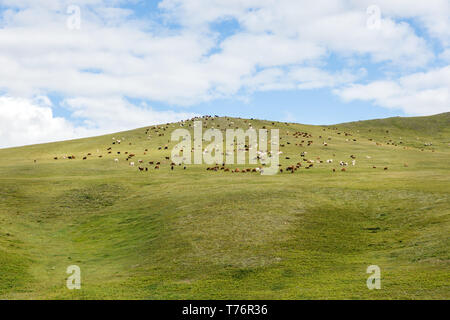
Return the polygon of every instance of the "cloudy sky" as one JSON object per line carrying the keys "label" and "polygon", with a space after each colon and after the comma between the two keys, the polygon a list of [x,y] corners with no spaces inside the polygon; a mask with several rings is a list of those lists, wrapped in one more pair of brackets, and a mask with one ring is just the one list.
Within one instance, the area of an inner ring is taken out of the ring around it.
{"label": "cloudy sky", "polygon": [[446,0],[303,0],[164,0],[160,1],[82,0],[0,0],[0,147],[14,146],[95,135],[188,118],[194,115],[213,114],[258,118],[316,124],[326,124],[391,116],[427,115],[450,111],[450,1]]}

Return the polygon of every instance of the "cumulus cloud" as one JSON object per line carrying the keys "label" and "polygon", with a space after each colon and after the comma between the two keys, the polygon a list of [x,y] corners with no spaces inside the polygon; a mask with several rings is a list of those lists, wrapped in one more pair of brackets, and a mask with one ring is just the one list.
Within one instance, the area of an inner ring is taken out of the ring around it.
{"label": "cumulus cloud", "polygon": [[[408,24],[384,18],[381,30],[371,30],[366,27],[367,16],[365,8],[337,0],[320,4],[307,1],[249,1],[244,4],[240,1],[218,1],[164,0],[159,6],[168,12],[169,18],[184,24],[184,28],[175,31],[166,28],[162,25],[143,26],[138,20],[127,19],[129,10],[110,7],[115,1],[85,1],[79,4],[92,4],[88,7],[81,7],[82,26],[81,30],[69,30],[66,26],[65,2],[45,1],[46,6],[32,5],[30,1],[16,1],[19,10],[8,10],[3,16],[5,27],[0,29],[0,64],[5,67],[0,69],[0,88],[14,95],[25,96],[50,91],[72,96],[88,96],[93,97],[117,95],[160,101],[171,104],[188,105],[234,94],[245,87],[247,81],[261,69],[283,66],[285,71],[290,72],[293,66],[309,67],[326,58],[331,51],[346,55],[368,55],[376,62],[390,62],[401,65],[423,66],[434,56],[423,39],[417,36]],[[222,19],[236,19],[241,25],[241,31],[220,41],[214,32],[207,28],[205,32],[198,26]],[[12,1],[3,1],[4,5],[14,6]],[[290,77],[292,87],[296,87],[295,78]],[[115,20],[115,24],[105,23],[111,19]]]}
{"label": "cumulus cloud", "polygon": [[397,80],[381,81],[375,81],[368,84],[356,84],[340,89],[335,89],[334,92],[346,101],[358,100],[367,101],[371,101],[380,106],[392,108],[401,109],[408,114],[423,115],[429,115],[437,113],[446,112],[450,110],[450,65],[442,68],[433,70],[426,72],[415,73],[401,78]]}
{"label": "cumulus cloud", "polygon": [[[389,15],[394,15],[402,18],[411,16],[410,8],[419,5],[419,1],[409,1],[395,7],[395,11],[387,1],[380,8],[382,15],[381,27],[375,30],[368,28],[367,23],[368,17],[366,12],[369,2],[335,0],[301,1],[282,0],[278,1],[265,0],[255,1],[232,1],[210,0],[206,1],[190,0],[163,0],[160,6],[168,11],[169,16],[184,24],[187,28],[202,29],[213,21],[224,19],[235,19],[240,23],[242,30],[253,35],[269,34],[281,39],[285,39],[291,41],[282,48],[295,55],[301,51],[296,49],[300,43],[313,45],[321,50],[316,50],[315,58],[319,58],[326,51],[331,51],[346,55],[357,54],[367,54],[376,62],[386,61],[404,65],[417,66],[426,64],[433,56],[425,41],[415,34],[414,30],[405,22],[397,22]],[[239,43],[244,45],[244,54],[247,47],[257,49],[260,45],[259,38],[254,37],[253,41],[247,37]],[[273,49],[267,48],[255,55],[255,59],[272,54]],[[436,9],[447,7],[445,3],[434,1]],[[439,15],[444,21],[449,18],[441,13]],[[401,15],[402,10],[406,12],[405,16]],[[420,9],[413,12],[419,15]],[[237,41],[232,37],[229,41]],[[239,33],[236,38],[242,37]]]}
{"label": "cumulus cloud", "polygon": [[14,146],[51,141],[55,139],[60,140],[73,138],[84,132],[78,132],[69,122],[62,118],[54,116],[50,105],[48,99],[44,98],[40,98],[33,101],[28,99],[5,96],[0,96],[0,147],[5,147]]}
{"label": "cumulus cloud", "polygon": [[[445,46],[450,46],[450,2],[446,0],[410,1],[412,0],[398,0],[394,1],[388,0],[379,0],[375,2],[381,10],[383,14],[398,19],[413,19],[418,21],[429,35],[439,41]],[[368,6],[374,3],[372,0],[351,0],[361,6]]]}
{"label": "cumulus cloud", "polygon": [[61,117],[57,117],[53,114],[51,101],[45,96],[38,96],[32,99],[7,96],[0,96],[0,148],[40,143],[86,137],[133,129],[150,125],[172,122],[193,117],[195,113],[166,111],[156,111],[146,105],[136,106],[120,97],[109,97],[96,100],[97,99],[79,97],[65,100],[63,104],[73,111],[72,117],[81,121],[83,125],[76,126],[66,119]]}

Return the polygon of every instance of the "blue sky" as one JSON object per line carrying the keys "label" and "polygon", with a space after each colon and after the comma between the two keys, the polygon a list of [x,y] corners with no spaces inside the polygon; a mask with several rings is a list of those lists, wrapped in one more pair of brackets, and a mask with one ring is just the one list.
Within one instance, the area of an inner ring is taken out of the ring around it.
{"label": "blue sky", "polygon": [[384,117],[426,115],[450,111],[450,3],[442,0],[420,1],[319,0],[314,2],[291,0],[270,1],[176,0],[150,1],[91,0],[65,1],[0,0],[0,147],[19,145],[89,136],[182,119],[196,115],[213,114],[315,124],[328,124]]}

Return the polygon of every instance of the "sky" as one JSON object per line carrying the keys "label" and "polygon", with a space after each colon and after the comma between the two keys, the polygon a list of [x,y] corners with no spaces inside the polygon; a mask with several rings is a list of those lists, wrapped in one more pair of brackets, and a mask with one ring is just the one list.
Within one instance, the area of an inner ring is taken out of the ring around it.
{"label": "sky", "polygon": [[314,0],[164,0],[160,1],[82,0],[0,0],[0,148],[92,136],[185,119],[200,115],[221,115],[315,124],[329,124],[385,117],[430,115],[450,111],[450,0]]}

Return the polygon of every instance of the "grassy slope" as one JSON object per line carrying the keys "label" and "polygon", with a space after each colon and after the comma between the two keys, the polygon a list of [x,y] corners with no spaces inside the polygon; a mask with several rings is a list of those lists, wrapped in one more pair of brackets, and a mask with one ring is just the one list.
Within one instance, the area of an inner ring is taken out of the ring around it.
{"label": "grassy slope", "polygon": [[[333,164],[316,164],[312,170],[301,169],[294,174],[279,174],[274,176],[206,171],[204,166],[191,166],[185,171],[178,167],[172,172],[164,158],[172,149],[159,151],[157,147],[167,144],[172,129],[180,127],[170,123],[162,138],[154,134],[148,140],[144,129],[88,139],[0,150],[0,298],[77,299],[107,298],[158,299],[205,299],[210,298],[233,299],[388,298],[427,299],[450,298],[449,274],[450,152],[450,122],[448,113],[431,117],[382,119],[331,126],[310,126],[233,118],[234,126],[245,127],[250,121],[254,127],[279,128],[283,145],[282,166],[300,161],[300,151],[308,151],[307,158],[335,159]],[[163,161],[162,169],[143,173],[128,166],[122,154],[118,165],[105,150],[111,146],[114,152],[135,152],[138,159]],[[66,267],[73,264],[80,265],[82,272],[82,290],[70,291],[65,288]],[[367,290],[365,269],[372,264],[380,265],[382,273],[382,290]],[[297,130],[313,133],[313,146],[299,148],[291,134]],[[346,172],[331,172],[339,160],[350,161],[350,154],[357,155],[357,164]],[[226,128],[230,122],[225,117],[207,121],[208,126]],[[77,160],[53,160],[53,156],[77,155]],[[121,145],[111,145],[112,137],[125,138]],[[84,162],[81,157],[89,152],[94,155]],[[422,146],[431,141],[433,146]]]}

